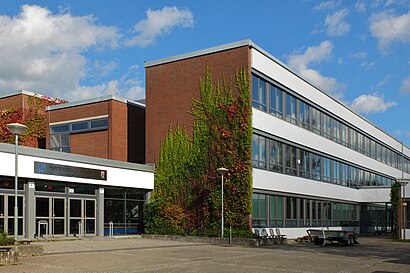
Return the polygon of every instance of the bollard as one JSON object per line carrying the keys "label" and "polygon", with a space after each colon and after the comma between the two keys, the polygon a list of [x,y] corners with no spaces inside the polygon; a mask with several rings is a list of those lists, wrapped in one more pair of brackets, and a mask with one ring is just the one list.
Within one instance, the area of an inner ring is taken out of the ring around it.
{"label": "bollard", "polygon": [[109,224],[109,237],[113,237],[113,221],[110,221]]}
{"label": "bollard", "polygon": [[232,244],[232,226],[230,226],[230,230],[229,239],[229,244]]}

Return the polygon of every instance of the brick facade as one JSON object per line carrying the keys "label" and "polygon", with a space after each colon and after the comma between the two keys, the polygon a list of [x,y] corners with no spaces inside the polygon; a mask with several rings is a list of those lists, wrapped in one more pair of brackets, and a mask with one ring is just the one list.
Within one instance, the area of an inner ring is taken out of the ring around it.
{"label": "brick facade", "polygon": [[146,100],[147,104],[146,113],[146,163],[153,163],[157,161],[159,157],[160,145],[170,127],[175,128],[179,125],[186,128],[188,133],[192,134],[192,128],[193,118],[189,113],[191,110],[191,103],[193,98],[198,99],[200,94],[199,89],[199,81],[204,78],[206,66],[208,66],[212,74],[215,83],[223,79],[227,82],[231,81],[235,79],[235,74],[238,69],[245,68],[250,72],[251,65],[250,60],[250,50],[248,46],[241,47],[213,53],[192,58],[188,58],[167,63],[146,67]]}

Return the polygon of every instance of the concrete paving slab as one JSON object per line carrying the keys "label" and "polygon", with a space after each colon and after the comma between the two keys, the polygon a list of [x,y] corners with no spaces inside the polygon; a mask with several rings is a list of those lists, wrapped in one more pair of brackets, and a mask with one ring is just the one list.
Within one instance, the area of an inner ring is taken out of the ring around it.
{"label": "concrete paving slab", "polygon": [[44,249],[44,256],[36,257],[24,257],[20,259],[21,264],[12,266],[0,267],[0,272],[27,273],[44,273],[48,272],[69,273],[93,273],[97,272],[108,273],[153,272],[203,272],[207,273],[226,272],[294,272],[298,273],[325,272],[358,272],[369,273],[398,272],[410,272],[410,243],[392,242],[386,239],[372,238],[360,238],[360,245],[349,247],[338,245],[333,245],[322,247],[311,244],[301,244],[279,245],[258,248],[252,247],[226,246],[184,242],[178,241],[167,241],[146,239],[138,238],[104,238],[69,241],[41,242]]}

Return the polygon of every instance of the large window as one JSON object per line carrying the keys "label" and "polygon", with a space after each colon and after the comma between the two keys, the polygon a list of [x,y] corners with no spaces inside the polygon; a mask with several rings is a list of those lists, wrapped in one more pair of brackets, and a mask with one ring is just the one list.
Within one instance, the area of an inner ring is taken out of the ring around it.
{"label": "large window", "polygon": [[253,222],[253,226],[258,227],[266,227],[267,225],[267,214],[266,195],[264,194],[255,194],[255,192],[252,196],[252,200],[253,216],[252,218]]}
{"label": "large window", "polygon": [[297,174],[297,170],[296,163],[297,165],[296,152],[296,148],[292,146],[288,145],[285,145],[285,172],[288,174],[292,175],[296,175]]}
{"label": "large window", "polygon": [[252,152],[253,166],[256,167],[262,168],[266,168],[266,140],[264,137],[260,136],[254,134],[252,138]]}
{"label": "large window", "polygon": [[269,109],[269,113],[279,117],[282,117],[283,112],[282,111],[282,94],[283,94],[282,90],[277,87],[273,85],[270,85],[270,94]]}
{"label": "large window", "polygon": [[283,166],[282,149],[282,145],[280,142],[273,140],[269,140],[269,148],[270,152],[269,157],[269,169],[270,171],[279,172],[283,172]]}
{"label": "large window", "polygon": [[310,129],[310,109],[309,105],[301,101],[299,101],[299,116],[300,126],[306,129]]}
{"label": "large window", "polygon": [[322,172],[321,169],[322,169],[321,164],[321,156],[314,154],[312,154],[312,179],[317,180],[321,180],[322,175],[321,177]]}
{"label": "large window", "polygon": [[299,166],[300,176],[306,178],[310,178],[310,153],[304,150],[300,149],[299,150],[299,156],[298,160]]}
{"label": "large window", "polygon": [[274,227],[279,226],[283,226],[283,216],[284,208],[283,204],[284,200],[284,197],[280,196],[270,195],[269,216],[270,216],[269,225]]}
{"label": "large window", "polygon": [[291,123],[296,124],[296,98],[293,96],[287,93],[286,94],[286,101],[285,99],[286,105],[285,103],[286,109],[286,116],[285,114],[286,121],[290,122]]}
{"label": "large window", "polygon": [[266,82],[262,79],[253,75],[252,80],[252,106],[263,111],[266,111]]}

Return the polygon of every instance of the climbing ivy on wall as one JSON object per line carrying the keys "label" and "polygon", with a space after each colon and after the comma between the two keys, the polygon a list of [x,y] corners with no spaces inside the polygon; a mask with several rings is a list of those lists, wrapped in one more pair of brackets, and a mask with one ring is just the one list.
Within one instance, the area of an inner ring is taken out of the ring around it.
{"label": "climbing ivy on wall", "polygon": [[[163,233],[164,229],[156,230],[151,222],[176,223],[170,219],[164,218],[164,211],[172,207],[174,212],[181,210],[183,215],[179,220],[180,229],[170,228],[168,230],[182,233],[215,235],[219,234],[221,219],[221,179],[216,170],[222,166],[230,171],[225,175],[224,192],[224,204],[225,228],[231,226],[238,232],[250,230],[251,198],[252,190],[251,144],[252,136],[249,74],[243,69],[236,73],[235,84],[222,82],[214,85],[210,71],[206,68],[205,77],[200,82],[200,99],[192,102],[192,114],[194,118],[192,139],[188,138],[186,131],[178,128],[174,131],[170,130],[161,147],[160,161],[158,162],[152,201],[147,204],[146,209],[150,215],[157,215],[153,218],[146,216],[146,232],[153,233]],[[153,205],[158,209],[157,213],[152,213]],[[162,207],[158,206],[158,201]]]}
{"label": "climbing ivy on wall", "polygon": [[399,217],[400,203],[401,202],[400,195],[401,187],[400,183],[396,182],[391,187],[390,197],[390,201],[392,205],[393,215],[392,239],[399,239],[400,237]]}
{"label": "climbing ivy on wall", "polygon": [[20,123],[28,126],[28,130],[19,137],[19,144],[32,147],[39,147],[39,141],[45,139],[46,135],[46,106],[64,103],[67,101],[40,95],[28,96],[28,108],[24,110],[21,108],[11,108],[0,111],[0,142],[14,144],[14,137],[11,132],[7,129],[6,125],[10,123]]}

